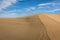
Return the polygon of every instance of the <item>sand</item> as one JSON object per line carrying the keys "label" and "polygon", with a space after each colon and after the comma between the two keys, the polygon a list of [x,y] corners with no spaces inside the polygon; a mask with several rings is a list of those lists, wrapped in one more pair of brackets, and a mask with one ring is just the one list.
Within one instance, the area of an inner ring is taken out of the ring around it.
{"label": "sand", "polygon": [[56,15],[46,14],[38,14],[40,15],[36,15],[22,18],[3,18],[5,19],[1,18],[0,19],[0,40],[60,40],[60,15]]}
{"label": "sand", "polygon": [[39,17],[42,22],[46,28],[47,30],[47,32],[51,40],[60,40],[60,14],[41,14],[43,15],[39,15]]}

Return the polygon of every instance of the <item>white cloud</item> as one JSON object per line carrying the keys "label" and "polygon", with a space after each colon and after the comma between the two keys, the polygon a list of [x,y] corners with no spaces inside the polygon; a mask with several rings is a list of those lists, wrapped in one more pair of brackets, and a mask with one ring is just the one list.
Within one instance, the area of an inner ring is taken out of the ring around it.
{"label": "white cloud", "polygon": [[21,10],[19,8],[18,10],[16,9],[12,10],[3,12],[5,13],[9,12],[7,13],[16,12],[21,12]]}
{"label": "white cloud", "polygon": [[[36,5],[39,7],[37,8],[41,8],[50,9],[45,11],[49,12],[52,12],[60,11],[60,3],[55,1],[53,2],[40,4]],[[51,11],[49,11],[49,10],[50,10]]]}
{"label": "white cloud", "polygon": [[0,18],[11,18],[18,17],[16,13],[4,13],[0,15]]}
{"label": "white cloud", "polygon": [[41,4],[38,4],[38,6],[44,6],[52,4],[50,3],[45,3]]}
{"label": "white cloud", "polygon": [[2,11],[4,12],[0,14],[0,18],[14,18],[19,17],[19,14],[16,12],[20,12],[22,10],[11,10],[9,11]]}
{"label": "white cloud", "polygon": [[24,9],[28,12],[29,11],[35,10],[37,8],[35,7],[28,7],[30,8],[26,8]]}
{"label": "white cloud", "polygon": [[53,1],[55,2],[44,3],[36,5],[39,7],[37,8],[43,8],[47,7],[51,8],[49,7],[54,8],[60,8],[60,2],[59,2]]}
{"label": "white cloud", "polygon": [[31,10],[35,10],[37,8],[34,7],[30,7]]}
{"label": "white cloud", "polygon": [[60,11],[60,9],[56,9],[52,10],[47,12],[51,12]]}
{"label": "white cloud", "polygon": [[49,3],[45,3],[39,4],[37,5],[38,9],[43,8],[47,8],[45,7],[50,8],[50,5],[54,5],[56,3],[50,2]]}
{"label": "white cloud", "polygon": [[4,9],[17,2],[17,0],[2,0],[1,4],[0,5],[0,10]]}
{"label": "white cloud", "polygon": [[32,10],[28,8],[25,8],[26,12],[28,12]]}
{"label": "white cloud", "polygon": [[60,4],[60,3],[58,3],[54,1],[55,2],[44,3],[36,5],[39,7],[43,7],[51,5],[52,6],[56,6],[58,4]]}

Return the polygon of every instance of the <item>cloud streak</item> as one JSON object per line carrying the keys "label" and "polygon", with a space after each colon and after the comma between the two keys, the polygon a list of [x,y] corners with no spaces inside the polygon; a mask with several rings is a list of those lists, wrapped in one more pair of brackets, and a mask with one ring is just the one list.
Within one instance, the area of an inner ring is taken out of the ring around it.
{"label": "cloud streak", "polygon": [[17,0],[2,0],[1,4],[0,5],[0,10],[5,9],[13,4],[17,2]]}
{"label": "cloud streak", "polygon": [[52,10],[47,12],[53,12],[60,11],[60,9],[56,9]]}
{"label": "cloud streak", "polygon": [[[40,4],[37,5],[39,10],[39,8],[41,8],[40,11],[41,9],[45,10],[47,13],[52,12],[60,11],[60,3],[55,1],[53,2],[52,2]],[[48,10],[46,10],[46,9],[47,9]]]}
{"label": "cloud streak", "polygon": [[55,7],[59,5],[60,5],[60,3],[58,2],[54,2],[56,1],[52,2],[51,2],[39,4],[36,6],[40,7],[51,6]]}
{"label": "cloud streak", "polygon": [[13,18],[18,17],[17,13],[10,12],[12,13],[8,12],[6,13],[4,13],[0,14],[0,18]]}
{"label": "cloud streak", "polygon": [[36,5],[38,6],[44,6],[52,4],[53,3],[45,3],[41,4]]}

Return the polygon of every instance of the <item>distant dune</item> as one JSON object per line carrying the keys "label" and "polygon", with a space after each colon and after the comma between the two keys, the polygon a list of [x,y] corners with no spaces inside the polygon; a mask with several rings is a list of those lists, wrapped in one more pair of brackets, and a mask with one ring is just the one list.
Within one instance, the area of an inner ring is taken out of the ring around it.
{"label": "distant dune", "polygon": [[5,18],[7,19],[3,18],[5,19],[1,18],[0,19],[0,40],[60,40],[60,15],[55,14],[57,15],[51,14],[38,14],[40,15],[36,15],[22,18]]}

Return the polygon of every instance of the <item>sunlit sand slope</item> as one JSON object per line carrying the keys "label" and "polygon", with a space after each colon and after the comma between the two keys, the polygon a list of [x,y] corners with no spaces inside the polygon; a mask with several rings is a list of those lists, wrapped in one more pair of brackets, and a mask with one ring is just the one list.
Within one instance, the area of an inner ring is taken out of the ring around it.
{"label": "sunlit sand slope", "polygon": [[[37,16],[33,16],[24,18],[15,18],[11,19],[13,18],[7,19],[0,19],[0,40],[50,40],[50,38],[49,38],[47,33],[45,27],[39,18],[38,14]],[[43,18],[43,17],[42,16],[42,18]]]}
{"label": "sunlit sand slope", "polygon": [[60,40],[60,14],[42,14],[40,15],[39,16],[39,17],[41,21],[45,26],[47,30],[47,34],[48,33],[50,38],[52,39],[50,40]]}

